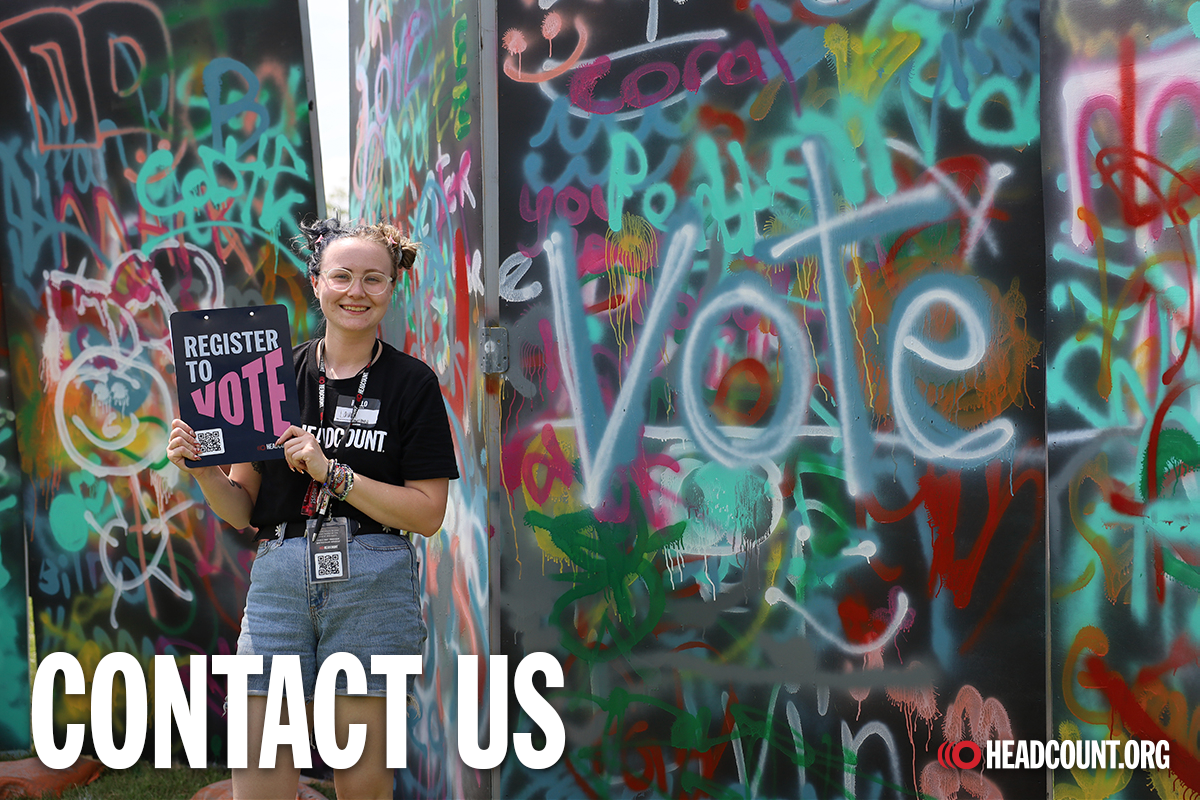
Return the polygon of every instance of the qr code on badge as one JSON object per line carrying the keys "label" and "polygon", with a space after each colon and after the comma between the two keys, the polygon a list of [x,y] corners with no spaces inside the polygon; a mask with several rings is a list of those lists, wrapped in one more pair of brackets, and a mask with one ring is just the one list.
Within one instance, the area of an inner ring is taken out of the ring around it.
{"label": "qr code on badge", "polygon": [[201,449],[201,456],[214,455],[219,455],[225,452],[223,436],[223,430],[219,428],[215,429],[196,431],[195,434]]}
{"label": "qr code on badge", "polygon": [[316,554],[317,578],[334,578],[343,576],[342,565],[342,552],[334,552],[326,554]]}

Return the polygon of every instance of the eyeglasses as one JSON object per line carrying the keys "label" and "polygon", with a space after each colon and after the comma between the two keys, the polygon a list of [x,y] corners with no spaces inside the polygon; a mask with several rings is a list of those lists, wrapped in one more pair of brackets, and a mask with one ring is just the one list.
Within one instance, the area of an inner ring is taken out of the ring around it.
{"label": "eyeglasses", "polygon": [[[332,269],[320,272],[329,287],[336,291],[349,291],[357,277],[346,269]],[[365,273],[361,278],[363,290],[370,295],[381,295],[388,291],[391,283],[394,279],[376,271]]]}

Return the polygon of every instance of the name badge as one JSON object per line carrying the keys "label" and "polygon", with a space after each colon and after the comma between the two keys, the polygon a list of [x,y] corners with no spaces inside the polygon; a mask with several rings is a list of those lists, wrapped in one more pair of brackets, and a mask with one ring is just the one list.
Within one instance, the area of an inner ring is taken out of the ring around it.
{"label": "name badge", "polygon": [[373,428],[377,425],[380,412],[381,402],[377,399],[365,398],[359,407],[357,414],[353,414],[353,398],[348,396],[340,396],[338,400],[334,416],[334,424],[345,425],[351,422],[351,416],[355,417],[353,427]]}
{"label": "name badge", "polygon": [[318,529],[317,519],[310,519],[307,523],[308,558],[309,578],[311,583],[322,583],[348,580],[348,549],[349,527],[347,517],[334,517],[326,520]]}

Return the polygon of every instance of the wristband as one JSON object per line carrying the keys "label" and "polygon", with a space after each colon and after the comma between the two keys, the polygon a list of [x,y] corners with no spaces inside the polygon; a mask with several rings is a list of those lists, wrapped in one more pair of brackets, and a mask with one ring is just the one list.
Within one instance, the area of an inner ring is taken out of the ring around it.
{"label": "wristband", "polygon": [[323,488],[328,494],[340,501],[344,501],[353,487],[355,474],[350,467],[335,460],[331,460]]}
{"label": "wristband", "polygon": [[342,480],[338,482],[342,487],[340,491],[335,491],[334,496],[340,501],[345,501],[349,493],[353,489],[355,478],[355,473],[348,465],[340,465],[342,472]]}

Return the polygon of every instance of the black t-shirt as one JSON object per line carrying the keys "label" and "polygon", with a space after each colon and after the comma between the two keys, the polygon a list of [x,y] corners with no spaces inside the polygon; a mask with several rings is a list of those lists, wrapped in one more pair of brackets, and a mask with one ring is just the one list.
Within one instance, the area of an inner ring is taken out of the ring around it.
{"label": "black t-shirt", "polygon": [[[397,486],[416,479],[459,478],[449,423],[436,376],[425,363],[382,342],[382,354],[369,368],[368,381],[352,428],[346,428],[362,375],[336,380],[326,378],[325,423],[319,423],[318,366],[316,340],[311,340],[293,349],[302,426],[315,434],[325,455],[350,466],[355,473]],[[283,458],[263,462],[263,478],[250,521],[265,534],[280,523],[305,521],[301,508],[311,480],[307,474],[291,472]],[[332,500],[330,516],[345,516],[363,523],[371,518],[348,503]]]}

